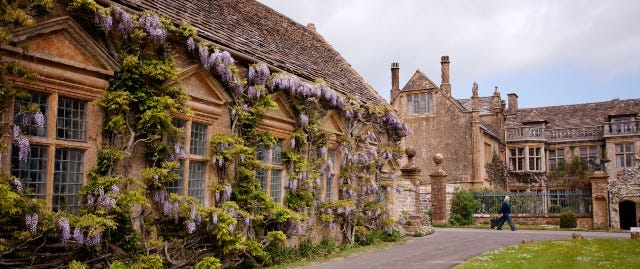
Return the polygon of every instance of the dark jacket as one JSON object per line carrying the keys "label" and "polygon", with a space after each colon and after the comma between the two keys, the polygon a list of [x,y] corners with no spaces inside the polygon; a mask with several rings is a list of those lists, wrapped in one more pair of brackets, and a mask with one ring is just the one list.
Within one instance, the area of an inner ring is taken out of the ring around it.
{"label": "dark jacket", "polygon": [[506,214],[510,214],[511,212],[511,206],[509,202],[505,201],[502,204],[501,208],[499,212],[499,213]]}

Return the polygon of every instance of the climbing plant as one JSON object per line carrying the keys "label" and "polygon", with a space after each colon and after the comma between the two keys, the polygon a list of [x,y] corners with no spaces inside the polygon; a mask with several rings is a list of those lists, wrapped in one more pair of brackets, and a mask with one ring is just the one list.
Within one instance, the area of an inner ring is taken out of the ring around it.
{"label": "climbing plant", "polygon": [[[352,96],[341,96],[320,79],[311,82],[285,72],[272,73],[265,63],[238,63],[228,51],[198,37],[196,29],[186,21],[178,25],[152,12],[133,13],[118,6],[102,6],[91,0],[63,1],[69,10],[88,30],[102,38],[120,68],[110,81],[109,87],[97,103],[103,109],[102,144],[98,150],[97,165],[87,172],[87,181],[81,192],[83,205],[77,214],[45,211],[42,200],[31,199],[19,178],[0,176],[0,194],[13,199],[1,199],[0,224],[10,224],[0,228],[0,264],[12,266],[38,264],[42,266],[89,265],[127,267],[246,267],[270,263],[269,246],[283,246],[289,236],[303,237],[321,221],[329,231],[339,229],[345,242],[353,243],[356,229],[384,229],[391,234],[397,227],[384,204],[385,194],[394,190],[394,185],[382,184],[382,178],[397,178],[397,160],[401,157],[397,142],[411,132],[388,106],[362,103]],[[181,89],[173,56],[178,51],[184,51],[219,80],[232,99],[229,105],[230,133],[211,136],[209,157],[219,179],[211,190],[215,204],[204,208],[196,199],[170,192],[167,188],[179,179],[179,160],[184,157],[186,146],[180,137],[184,129],[176,127],[172,119],[177,115],[189,116],[191,112],[185,106],[189,98]],[[287,191],[283,204],[275,202],[264,192],[255,172],[265,166],[256,156],[258,146],[270,151],[277,141],[275,137],[259,128],[266,111],[278,107],[270,96],[279,90],[285,93],[296,115],[295,129],[283,157],[289,177],[284,184]],[[3,3],[3,16],[15,16],[0,33],[4,43],[12,39],[5,29],[30,26],[34,21],[19,14],[35,15],[51,7],[51,1],[15,1],[11,4]],[[339,183],[339,199],[325,202],[321,194],[321,178],[336,173]],[[338,137],[322,128],[321,120],[334,109],[346,124],[345,133]],[[340,171],[335,171],[332,163],[317,157],[317,152],[326,153],[330,141],[336,144],[341,158]],[[22,93],[4,83],[1,102],[6,105]],[[6,64],[2,70],[11,77],[34,76],[19,67]],[[23,117],[37,123],[40,114],[34,108],[25,107]],[[144,160],[144,169],[134,168],[141,155]],[[18,145],[24,136],[17,134],[11,137]],[[43,258],[54,252],[57,258]]]}

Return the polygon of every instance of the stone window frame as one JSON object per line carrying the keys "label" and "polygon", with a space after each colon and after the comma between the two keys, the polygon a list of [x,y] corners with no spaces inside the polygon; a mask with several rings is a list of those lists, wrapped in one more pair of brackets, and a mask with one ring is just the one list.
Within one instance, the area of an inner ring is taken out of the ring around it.
{"label": "stone window frame", "polygon": [[634,149],[634,142],[623,142],[614,144],[614,153],[616,160],[616,168],[634,168],[634,160],[635,156]]}
{"label": "stone window frame", "polygon": [[324,174],[321,174],[320,190],[320,194],[324,199],[320,200],[327,201],[331,201],[335,200],[336,195],[335,194],[337,178],[338,165],[337,159],[338,155],[337,150],[337,146],[332,145],[323,153],[318,149],[316,153],[316,158],[319,160],[323,160],[322,164],[323,166],[330,160],[333,164],[333,170],[327,178]]}
{"label": "stone window frame", "polygon": [[525,171],[526,169],[526,164],[525,160],[526,160],[525,154],[526,150],[525,151],[526,147],[513,147],[509,148],[509,169],[512,171]]}
{"label": "stone window frame", "polygon": [[548,153],[548,170],[551,171],[555,169],[558,166],[565,163],[566,159],[565,149],[563,148],[556,148],[552,149],[549,149],[547,155]]}
{"label": "stone window frame", "polygon": [[[278,139],[271,149],[267,149],[262,145],[258,145],[256,151],[256,158],[263,166],[256,171],[256,176],[260,183],[262,190],[272,198],[274,202],[282,203],[284,194],[284,187],[283,180],[286,175],[282,159],[283,143],[282,139]],[[266,157],[265,153],[271,153]]]}
{"label": "stone window frame", "polygon": [[[34,133],[30,130],[24,135],[29,137],[31,149],[38,149],[39,157],[35,161],[33,151],[28,155],[27,165],[37,164],[38,169],[25,168],[23,164],[17,164],[16,148],[12,147],[11,151],[10,170],[11,175],[24,179],[24,174],[40,177],[37,182],[26,181],[24,186],[33,187],[37,184],[36,193],[31,196],[45,200],[45,208],[49,211],[69,211],[77,214],[82,198],[77,194],[81,187],[86,181],[86,151],[90,147],[87,138],[87,121],[89,117],[89,103],[91,98],[87,96],[78,99],[78,95],[71,96],[55,91],[38,90],[25,88],[25,90],[38,96],[46,96],[46,105],[38,104],[44,116],[44,128]],[[63,151],[80,154],[80,160],[73,160],[73,167],[69,166],[70,161],[62,157]],[[17,106],[28,102],[14,98],[12,104],[13,118],[15,119],[19,110]],[[60,137],[58,133],[68,131],[69,125],[64,123],[72,123],[71,130],[78,133],[82,136]],[[57,175],[70,173],[81,176],[72,183],[61,181],[69,178],[63,178]],[[60,100],[70,101],[71,107],[59,107]],[[67,197],[70,199],[60,199],[60,197]],[[64,114],[69,111],[72,114]],[[68,205],[69,200],[73,203]]]}
{"label": "stone window frame", "polygon": [[[433,93],[413,93],[406,95],[407,105],[407,115],[433,114]],[[413,98],[418,97],[418,100]],[[416,113],[416,107],[418,111]]]}
{"label": "stone window frame", "polygon": [[588,145],[586,146],[581,146],[576,149],[577,151],[577,155],[583,163],[587,165],[588,169],[591,170],[592,168],[592,162],[595,161],[599,160],[598,147],[594,145]]}
{"label": "stone window frame", "polygon": [[[181,144],[186,151],[182,156],[178,156],[179,167],[175,171],[178,175],[178,179],[166,186],[166,190],[180,195],[193,197],[200,201],[201,205],[206,205],[207,181],[210,174],[210,169],[208,153],[209,151],[209,138],[208,136],[211,132],[212,125],[195,119],[176,116],[171,120],[175,127],[184,128],[180,137],[167,137],[166,142],[169,144]],[[191,128],[195,125],[204,127],[204,131],[197,130],[195,131]],[[203,165],[204,170],[199,169],[194,171],[196,165]],[[200,176],[194,177],[193,172],[197,172]],[[202,141],[199,143],[192,143],[192,140]],[[189,145],[188,151],[185,146]],[[195,153],[191,151],[196,148]]]}
{"label": "stone window frame", "polygon": [[543,170],[542,165],[542,147],[527,147],[528,154],[527,155],[527,170],[530,171],[541,171]]}

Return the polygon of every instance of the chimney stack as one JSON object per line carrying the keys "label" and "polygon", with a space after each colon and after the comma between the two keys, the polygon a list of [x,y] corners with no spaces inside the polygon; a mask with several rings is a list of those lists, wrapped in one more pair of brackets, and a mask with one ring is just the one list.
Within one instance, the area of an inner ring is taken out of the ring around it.
{"label": "chimney stack", "polygon": [[399,94],[399,90],[400,92],[399,85],[399,63],[395,62],[391,63],[391,82],[392,86],[391,91],[391,103]]}
{"label": "chimney stack", "polygon": [[450,96],[451,96],[451,87],[449,77],[449,66],[450,62],[449,60],[449,56],[442,56],[441,59],[441,86],[440,86],[445,95]]}
{"label": "chimney stack", "polygon": [[509,93],[508,95],[507,93],[508,99],[508,106],[507,110],[508,114],[514,114],[517,112],[518,108],[518,95],[514,93]]}

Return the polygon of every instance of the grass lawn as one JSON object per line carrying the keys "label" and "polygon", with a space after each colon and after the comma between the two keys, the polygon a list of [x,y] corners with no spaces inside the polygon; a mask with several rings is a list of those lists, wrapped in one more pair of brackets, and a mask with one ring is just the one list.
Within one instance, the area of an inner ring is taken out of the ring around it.
{"label": "grass lawn", "polygon": [[640,240],[622,239],[586,239],[581,240],[542,241],[530,244],[521,244],[507,247],[486,253],[471,259],[455,268],[457,269],[472,268],[565,268],[578,268],[582,269],[591,268],[640,268]]}

